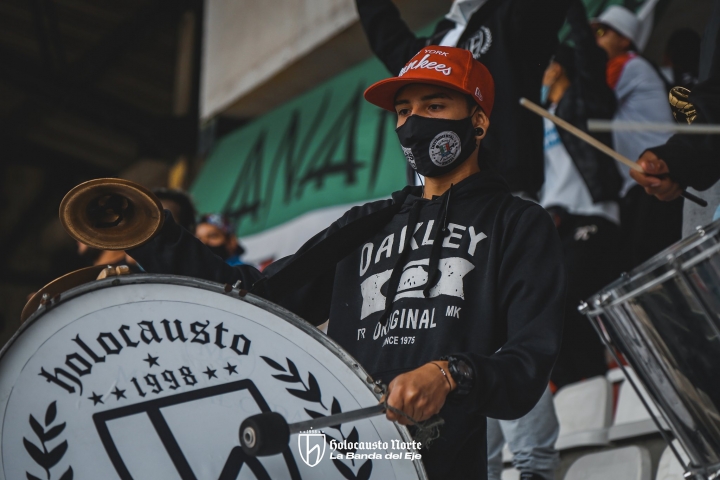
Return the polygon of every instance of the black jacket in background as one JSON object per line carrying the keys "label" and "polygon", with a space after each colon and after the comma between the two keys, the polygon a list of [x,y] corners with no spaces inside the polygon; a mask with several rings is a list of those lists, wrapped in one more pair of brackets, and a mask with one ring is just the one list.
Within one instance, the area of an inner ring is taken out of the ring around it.
{"label": "black jacket in background", "polygon": [[[230,267],[190,234],[177,226],[168,213],[161,233],[150,242],[129,252],[148,272],[188,275],[229,284],[241,279],[247,289],[268,274],[272,277],[315,249],[331,251],[333,239],[342,236],[345,229],[389,208],[395,213],[388,221],[362,236],[351,253],[327,270],[320,263],[293,281],[294,288],[272,294],[270,299],[317,325],[330,318],[328,335],[346,350],[374,377],[387,383],[396,376],[451,353],[463,357],[473,367],[476,379],[470,394],[457,398],[449,397],[440,414],[446,421],[439,438],[428,450],[422,449],[423,461],[431,479],[485,479],[487,474],[486,455],[486,417],[509,419],[521,417],[533,407],[545,389],[560,345],[564,305],[565,277],[559,238],[551,219],[539,205],[512,196],[503,180],[496,173],[480,172],[453,186],[444,217],[443,202],[447,197],[423,200],[420,187],[407,187],[392,198],[356,207],[305,244],[296,254],[276,262],[261,273],[249,266]],[[403,271],[386,328],[381,325],[388,280],[396,265]],[[426,299],[423,294],[434,252],[439,253],[438,276]],[[411,235],[404,260],[397,263],[406,235]],[[440,238],[439,229],[444,222],[452,235]],[[411,211],[419,215],[414,225],[408,225]]]}
{"label": "black jacket in background", "polygon": [[[518,102],[520,97],[525,97],[539,104],[542,76],[557,45],[557,33],[564,20],[569,0],[488,0],[471,18],[457,45],[468,50],[490,70],[495,82],[495,102],[487,135],[481,146],[481,161],[489,163],[506,178],[512,191],[534,195],[543,185],[543,126],[541,117],[521,107]],[[397,75],[402,67],[424,46],[438,44],[455,25],[453,21],[443,20],[437,24],[434,34],[428,38],[417,38],[403,21],[391,0],[356,0],[360,20],[372,49],[393,75]]]}
{"label": "black jacket in background", "polygon": [[[617,100],[613,91],[607,84],[606,77],[607,53],[596,44],[595,36],[589,25],[584,6],[579,0],[573,0],[569,9],[567,19],[571,29],[568,39],[574,41],[575,74],[570,78],[571,84],[558,103],[555,114],[588,134],[587,119],[613,119],[617,106]],[[610,200],[617,200],[622,186],[622,179],[613,159],[563,129],[558,128],[558,133],[562,142],[580,173],[595,203]],[[612,148],[612,137],[610,133],[592,133],[593,136]]]}

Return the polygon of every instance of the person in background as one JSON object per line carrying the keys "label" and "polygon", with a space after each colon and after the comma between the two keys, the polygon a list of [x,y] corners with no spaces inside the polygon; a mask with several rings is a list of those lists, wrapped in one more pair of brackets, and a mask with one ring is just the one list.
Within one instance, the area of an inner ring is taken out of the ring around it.
{"label": "person in background", "polygon": [[[557,388],[591,377],[605,374],[607,369],[603,346],[589,322],[577,310],[577,305],[615,278],[620,273],[615,256],[620,239],[620,209],[618,201],[623,181],[614,160],[562,129],[557,129],[550,120],[545,120],[545,182],[539,196],[541,205],[552,215],[563,243],[564,257],[569,283],[565,316],[566,320],[562,348],[551,378]],[[546,71],[543,81],[543,88],[547,89],[547,109],[582,130],[587,131],[587,119],[611,119],[615,115],[618,103],[612,90],[606,82],[606,68],[609,55],[595,43],[593,32],[588,25],[585,7],[577,0],[571,4],[567,19],[571,27],[569,39],[575,44],[575,48],[562,44]],[[606,145],[612,145],[612,137],[608,134],[592,134]]]}
{"label": "person in background", "polygon": [[[544,150],[545,182],[539,195],[540,203],[552,216],[562,242],[565,267],[569,279],[565,309],[565,323],[560,354],[550,378],[557,388],[604,373],[607,369],[603,346],[590,324],[577,310],[578,303],[613,279],[617,272],[613,256],[619,239],[619,213],[618,198],[622,180],[613,160],[564,130],[558,130],[552,122],[544,119],[545,135]],[[607,55],[596,43],[588,23],[585,9],[580,0],[573,0],[568,11],[567,19],[571,28],[569,38],[576,46],[560,45],[544,74],[541,96],[544,106],[561,118],[585,131],[588,118],[611,119],[615,113],[617,101],[605,78]],[[552,480],[560,458],[554,446],[560,431],[549,388],[531,412],[518,420],[488,420],[488,479],[500,480],[502,471],[502,448],[505,440],[513,454],[513,466],[521,472],[521,479]],[[609,134],[594,135],[607,145],[612,141]]]}
{"label": "person in background", "polygon": [[[152,190],[152,192],[160,201],[164,210],[170,211],[177,224],[191,233],[195,233],[197,213],[193,202],[189,194],[181,190],[161,187]],[[134,259],[129,254],[124,253],[124,263],[134,268],[142,269]]]}
{"label": "person in background", "polygon": [[195,233],[197,213],[193,202],[189,194],[181,190],[164,188],[157,188],[152,191],[161,202],[164,208],[171,212],[176,222],[191,233]]}
{"label": "person in background", "polygon": [[[704,225],[720,216],[720,188],[716,183],[720,178],[720,162],[717,155],[720,150],[720,135],[699,135],[675,134],[665,144],[652,147],[643,152],[638,161],[646,174],[633,172],[631,176],[650,194],[664,201],[674,201],[679,197],[683,189],[689,186],[699,190],[708,190],[704,197],[710,205],[704,208],[688,202],[685,206],[682,235],[686,236],[694,232],[696,226]],[[704,32],[701,49],[699,71],[699,82],[691,91],[688,100],[694,107],[697,115],[693,124],[720,124],[720,47],[720,0],[716,0],[713,12]],[[668,174],[663,178],[657,178],[657,175]]]}
{"label": "person in background", "polygon": [[221,258],[230,266],[244,265],[244,263],[240,258],[245,251],[235,235],[231,224],[226,216],[219,214],[205,214],[201,218],[197,225],[195,232],[195,236],[203,243],[209,247],[213,253]]}
{"label": "person in background", "polygon": [[663,67],[660,69],[670,86],[681,86],[690,89],[698,83],[701,39],[700,35],[691,28],[681,28],[674,31],[671,35],[666,44],[663,60]]}
{"label": "person in background", "polygon": [[[597,44],[608,53],[607,81],[617,97],[618,107],[613,120],[636,123],[659,122],[673,123],[673,118],[668,102],[668,90],[654,67],[638,53],[635,39],[639,36],[640,26],[638,18],[625,7],[611,6],[590,23],[596,34]],[[681,234],[682,216],[682,202],[665,204],[645,195],[644,191],[630,176],[628,167],[617,164],[623,176],[624,183],[620,200],[622,236],[621,247],[618,251],[622,270],[631,269],[678,240]],[[671,136],[668,132],[655,131],[614,130],[612,136],[615,150],[628,158],[635,159],[648,148],[665,142]]]}
{"label": "person in background", "polygon": [[408,60],[422,48],[434,45],[464,48],[470,51],[475,59],[486,65],[496,82],[495,102],[497,106],[493,122],[494,127],[483,142],[479,160],[481,168],[491,167],[502,174],[513,191],[532,198],[543,183],[542,142],[543,134],[542,119],[518,105],[519,97],[525,97],[539,104],[539,89],[544,69],[558,44],[557,34],[564,20],[569,0],[455,0],[445,18],[437,24],[433,34],[428,37],[418,37],[408,28],[391,0],[356,0],[360,20],[371,48],[392,74],[397,75]]}

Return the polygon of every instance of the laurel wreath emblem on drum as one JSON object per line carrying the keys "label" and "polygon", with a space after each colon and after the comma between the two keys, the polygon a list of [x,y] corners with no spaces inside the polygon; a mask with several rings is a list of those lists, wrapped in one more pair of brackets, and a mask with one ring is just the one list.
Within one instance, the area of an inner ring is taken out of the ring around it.
{"label": "laurel wreath emblem on drum", "polygon": [[[54,426],[50,426],[56,420],[57,410],[56,402],[54,400],[47,408],[45,413],[44,426],[39,423],[32,414],[29,417],[29,422],[32,429],[39,439],[42,449],[23,436],[23,442],[26,450],[35,462],[45,470],[48,480],[52,480],[52,478],[50,470],[60,462],[67,450],[69,444],[65,440],[50,450],[48,450],[48,443],[55,439],[62,433],[65,428],[66,424],[62,423]],[[71,466],[59,477],[59,480],[73,480],[73,471]],[[40,478],[26,471],[27,480],[41,480]]]}
{"label": "laurel wreath emblem on drum", "polygon": [[[290,359],[286,357],[287,369],[279,363],[265,356],[260,356],[272,368],[283,373],[271,375],[276,379],[288,383],[301,383],[305,389],[285,388],[292,395],[306,401],[319,404],[323,409],[333,415],[343,413],[338,399],[334,397],[330,410],[322,403],[322,393],[319,385],[314,375],[309,371],[307,384],[303,381],[297,367]],[[346,480],[368,480],[372,472],[372,460],[366,460],[356,474],[345,464],[337,459],[332,459],[333,463]],[[343,440],[347,440],[347,444],[356,444],[359,440],[359,433],[354,426],[349,435],[345,436],[341,429],[342,425],[334,425],[329,427],[338,431]],[[305,408],[305,412],[313,418],[328,416],[323,413]],[[356,449],[337,449],[341,453],[346,454],[351,452],[355,453]],[[328,442],[335,439],[325,432],[325,437]],[[353,467],[356,461],[351,460]]]}

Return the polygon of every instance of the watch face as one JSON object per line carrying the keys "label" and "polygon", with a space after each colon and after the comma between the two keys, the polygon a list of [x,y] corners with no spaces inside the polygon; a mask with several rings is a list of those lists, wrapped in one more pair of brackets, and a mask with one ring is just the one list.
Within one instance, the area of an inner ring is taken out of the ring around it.
{"label": "watch face", "polygon": [[471,367],[464,362],[463,361],[459,361],[458,363],[457,361],[457,369],[460,374],[464,377],[468,378],[472,378],[472,371]]}

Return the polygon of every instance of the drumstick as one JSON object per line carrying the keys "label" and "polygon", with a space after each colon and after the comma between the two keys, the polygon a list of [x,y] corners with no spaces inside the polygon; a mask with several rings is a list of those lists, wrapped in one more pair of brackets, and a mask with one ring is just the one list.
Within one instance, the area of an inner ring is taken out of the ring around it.
{"label": "drumstick", "polygon": [[[645,174],[644,170],[636,163],[604,144],[587,133],[574,126],[524,97],[520,99],[520,104],[526,108],[550,121],[614,159],[633,170]],[[705,207],[708,205],[706,201],[684,190],[681,195],[685,198],[701,206]]]}

